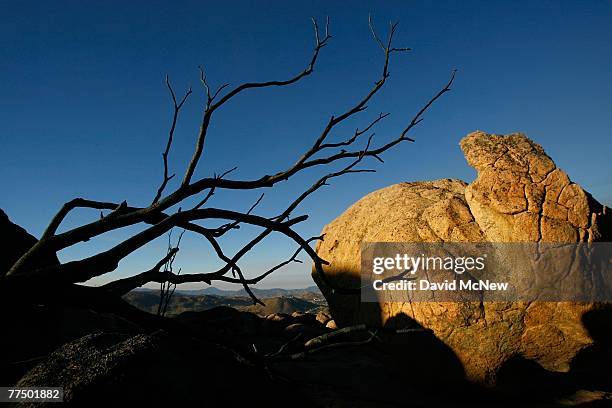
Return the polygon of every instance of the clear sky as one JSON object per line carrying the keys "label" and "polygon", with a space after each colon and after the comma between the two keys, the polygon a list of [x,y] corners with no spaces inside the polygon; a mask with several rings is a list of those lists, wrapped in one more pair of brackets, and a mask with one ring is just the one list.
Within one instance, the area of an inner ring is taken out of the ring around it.
{"label": "clear sky", "polygon": [[[206,176],[239,166],[233,177],[252,178],[286,168],[312,142],[330,115],[346,108],[371,87],[381,69],[381,52],[372,40],[366,23],[370,12],[382,33],[390,20],[399,20],[398,45],[413,47],[413,51],[394,60],[388,85],[366,112],[343,130],[349,131],[383,111],[393,113],[377,130],[377,140],[394,137],[423,103],[446,81],[452,68],[459,69],[455,87],[429,113],[412,135],[418,142],[402,145],[385,155],[386,164],[373,163],[378,173],[351,175],[318,192],[296,212],[312,215],[298,230],[307,236],[319,234],[321,228],[364,194],[397,182],[453,177],[471,181],[476,173],[466,165],[457,143],[465,134],[478,129],[496,133],[522,131],[542,145],[559,166],[603,203],[612,204],[612,75],[612,2],[608,0],[580,1],[486,1],[406,1],[366,2],[210,1],[0,2],[0,124],[0,166],[3,188],[0,205],[13,220],[38,236],[63,202],[78,196],[101,200],[127,200],[130,205],[145,205],[152,199],[161,177],[161,154],[170,122],[171,105],[162,79],[168,73],[178,91],[192,84],[195,92],[182,115],[169,165],[181,175],[191,154],[201,115],[203,92],[199,85],[197,66],[204,65],[212,84],[285,78],[303,69],[314,45],[310,17],[331,18],[332,41],[322,52],[315,74],[294,87],[250,92],[230,103],[215,118],[197,175]],[[258,213],[271,216],[323,173],[313,170],[266,194]],[[288,256],[295,249],[289,241],[275,236],[245,261],[243,268],[250,275]],[[207,271],[217,265],[204,241],[187,237],[176,263],[186,272]],[[119,271],[100,281],[150,268],[162,254],[165,244],[161,239],[122,262]],[[260,286],[297,287],[311,285],[308,262],[277,273]],[[128,229],[61,252],[62,260],[78,258],[109,246],[136,229]],[[217,194],[212,204],[246,211],[258,194]],[[94,211],[77,211],[63,227],[75,226],[98,216]],[[224,241],[228,251],[249,237],[239,234]]]}

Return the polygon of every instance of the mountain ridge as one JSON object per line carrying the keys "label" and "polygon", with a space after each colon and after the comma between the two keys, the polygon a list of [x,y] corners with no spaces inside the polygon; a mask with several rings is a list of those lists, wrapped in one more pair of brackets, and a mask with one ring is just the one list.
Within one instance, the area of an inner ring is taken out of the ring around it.
{"label": "mountain ridge", "polygon": [[[274,288],[266,289],[250,288],[257,297],[270,297],[291,296],[302,295],[310,293],[317,295],[322,295],[320,289],[315,285],[309,287],[292,289]],[[183,290],[176,289],[175,294],[187,296],[194,296],[211,295],[225,297],[247,297],[249,296],[244,289],[232,290],[226,290],[217,288],[212,286],[203,289]],[[133,290],[137,292],[146,291],[158,291],[158,289],[140,288]]]}

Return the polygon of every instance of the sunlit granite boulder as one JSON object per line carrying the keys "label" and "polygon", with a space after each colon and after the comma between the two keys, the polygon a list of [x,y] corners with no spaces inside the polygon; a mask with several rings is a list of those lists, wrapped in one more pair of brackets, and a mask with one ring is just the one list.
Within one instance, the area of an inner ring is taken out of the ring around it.
{"label": "sunlit granite boulder", "polygon": [[[469,164],[478,171],[477,178],[469,185],[459,180],[445,179],[436,181],[401,183],[371,193],[359,200],[324,228],[325,239],[317,244],[317,254],[330,263],[324,267],[325,279],[313,271],[313,277],[328,301],[333,318],[339,327],[362,323],[385,328],[422,327],[432,330],[435,336],[453,351],[463,366],[468,379],[491,385],[513,369],[520,376],[517,359],[550,371],[569,372],[596,341],[602,341],[600,328],[610,324],[610,312],[600,303],[554,302],[394,302],[363,303],[358,293],[350,294],[332,288],[356,289],[360,287],[360,247],[363,242],[580,242],[609,241],[612,232],[609,211],[560,170],[542,148],[522,134],[493,135],[478,131],[470,134],[461,141],[461,147]],[[418,350],[421,355],[430,351]]]}

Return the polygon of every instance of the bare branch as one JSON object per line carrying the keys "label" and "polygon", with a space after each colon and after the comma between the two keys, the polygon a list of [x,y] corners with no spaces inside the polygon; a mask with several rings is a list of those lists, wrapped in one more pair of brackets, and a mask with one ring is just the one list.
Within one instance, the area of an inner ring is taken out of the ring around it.
{"label": "bare branch", "polygon": [[160,269],[171,260],[180,249],[177,247],[171,249],[154,267],[149,270],[127,278],[119,279],[101,286],[105,290],[114,295],[121,296],[136,288],[140,287],[149,282],[156,282],[155,278],[152,277],[160,274]]}
{"label": "bare branch", "polygon": [[199,66],[200,76],[200,80],[205,89],[207,97],[207,101],[205,110],[209,109],[210,107],[221,91],[230,85],[229,83],[224,84],[217,89],[213,94],[207,81],[207,77],[204,70],[202,66]]}
{"label": "bare branch", "polygon": [[119,210],[122,205],[120,204],[105,202],[101,202],[80,198],[76,198],[66,203],[53,218],[42,235],[41,240],[49,238],[55,234],[61,223],[72,210],[76,208],[87,208],[103,210],[106,209],[115,210]]}
{"label": "bare branch", "polygon": [[[318,30],[315,19],[316,45],[312,57],[306,69],[288,80],[280,81],[255,82],[245,83],[233,89],[224,96],[217,102],[209,104],[205,108],[195,150],[182,182],[182,186],[186,186],[190,184],[193,174],[202,154],[207,133],[211,118],[214,111],[238,94],[249,89],[282,86],[290,85],[311,74],[312,73],[320,51],[331,37],[328,33],[328,22],[326,25],[326,36],[322,39],[319,38]],[[208,95],[210,101],[210,95],[209,88],[206,84]],[[207,77],[203,76],[204,80]]]}
{"label": "bare branch", "polygon": [[286,222],[275,222],[263,217],[221,209],[211,208],[206,208],[175,213],[167,217],[158,223],[131,237],[111,248],[83,260],[73,261],[56,266],[35,270],[30,273],[31,276],[52,275],[59,281],[72,282],[83,282],[94,277],[110,272],[116,269],[120,260],[168,231],[175,226],[190,221],[208,219],[224,219],[244,222],[278,232],[293,240],[305,249],[311,258],[321,260],[314,251],[301,236],[291,229],[291,225],[307,220],[307,216],[302,216]]}
{"label": "bare branch", "polygon": [[376,41],[383,51],[385,51],[385,47],[382,41],[378,36],[374,27],[372,20],[371,14],[369,14],[368,17],[368,24],[372,35],[375,41]]}
{"label": "bare branch", "polygon": [[[234,229],[238,229],[239,227],[240,222],[239,221],[236,221],[226,224],[223,225],[218,228],[214,235],[217,237],[219,237],[223,235],[228,231]],[[262,200],[264,196],[264,193],[262,193],[253,205],[249,208],[245,214],[248,215],[257,207]]]}
{"label": "bare branch", "polygon": [[156,203],[160,198],[169,181],[175,176],[175,174],[169,175],[168,164],[168,156],[173,140],[178,117],[180,110],[188,98],[192,93],[191,87],[187,90],[182,99],[178,103],[177,101],[175,93],[171,85],[168,74],[166,76],[166,85],[171,95],[173,103],[173,117],[165,150],[162,154],[164,171],[163,172],[163,179],[152,202],[152,205]]}
{"label": "bare branch", "polygon": [[390,113],[380,113],[378,117],[369,124],[362,130],[356,129],[352,137],[344,141],[336,143],[330,143],[322,144],[320,147],[321,150],[327,148],[335,148],[344,146],[348,146],[354,143],[358,137],[367,132],[375,125],[380,121],[390,115]]}
{"label": "bare branch", "polygon": [[[208,192],[202,200],[196,204],[193,209],[197,209],[200,208],[214,195],[215,191],[215,186],[211,186],[213,187],[210,187]],[[234,167],[217,176],[215,174],[215,178],[221,179],[230,173],[237,169],[237,167]]]}
{"label": "bare branch", "polygon": [[[256,284],[274,272],[291,263],[301,263],[303,262],[296,258],[303,249],[303,247],[299,247],[290,258],[280,263],[269,269],[263,273],[253,278],[247,279],[243,281],[241,280],[225,277],[221,277],[214,279],[230,283],[237,283]],[[318,236],[316,237],[312,237],[306,241],[309,243],[318,240],[322,240],[324,236]]]}
{"label": "bare branch", "polygon": [[[348,347],[353,347],[367,345],[377,338],[377,331],[371,331],[357,326],[346,328],[349,329],[355,329],[346,333],[349,333],[363,331],[369,335],[365,340],[334,342],[326,342],[330,339],[334,337],[335,332],[329,334],[329,337],[315,344],[321,344],[316,347],[312,346],[316,343],[311,343],[311,346],[305,348],[305,350],[297,353],[291,354],[276,353],[268,358],[276,360],[302,360],[313,354],[332,349]],[[345,333],[339,333],[342,334],[347,334]]]}

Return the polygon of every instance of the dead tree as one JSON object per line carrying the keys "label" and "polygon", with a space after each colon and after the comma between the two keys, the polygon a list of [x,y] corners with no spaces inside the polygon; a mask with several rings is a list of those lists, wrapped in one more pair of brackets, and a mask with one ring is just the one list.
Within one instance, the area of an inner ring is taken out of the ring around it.
{"label": "dead tree", "polygon": [[[375,43],[381,53],[381,71],[372,88],[360,99],[343,112],[331,116],[309,148],[289,168],[250,179],[235,179],[231,177],[232,169],[211,177],[198,178],[194,175],[203,155],[210,124],[216,112],[231,100],[245,92],[258,89],[289,86],[310,76],[314,71],[320,52],[330,43],[329,19],[321,29],[313,18],[315,43],[312,56],[303,70],[289,79],[263,82],[247,82],[233,88],[226,84],[212,90],[204,70],[200,68],[200,80],[207,96],[193,154],[177,187],[169,192],[170,183],[176,175],[169,170],[168,157],[172,147],[177,122],[182,108],[193,92],[190,88],[179,98],[168,77],[166,83],[173,105],[171,125],[163,154],[163,176],[150,204],[143,207],[130,206],[127,202],[106,202],[77,198],[65,203],[50,222],[40,239],[15,263],[0,281],[5,293],[17,293],[21,288],[37,298],[111,310],[117,307],[117,299],[133,289],[152,282],[161,284],[163,288],[187,282],[211,283],[217,281],[241,284],[255,302],[259,302],[249,287],[287,264],[300,261],[296,258],[303,250],[313,262],[316,272],[326,281],[323,266],[327,263],[317,255],[310,244],[323,236],[304,238],[294,231],[294,226],[305,221],[309,216],[292,214],[305,199],[335,178],[349,174],[375,171],[360,166],[364,160],[372,158],[382,162],[381,155],[402,142],[415,142],[410,136],[412,129],[422,121],[424,113],[444,94],[449,91],[455,76],[454,70],[447,83],[425,103],[397,134],[381,143],[375,143],[372,129],[390,113],[380,113],[349,135],[332,137],[338,125],[366,111],[369,103],[388,81],[390,63],[393,56],[410,50],[395,47],[393,42],[398,23],[390,24],[386,40],[380,39],[370,19],[369,27]],[[177,227],[198,235],[210,244],[211,252],[224,263],[220,269],[206,272],[178,274],[163,266],[174,259],[179,248],[170,248],[165,256],[151,269],[95,288],[79,284],[92,278],[113,272],[123,258]],[[208,205],[213,195],[226,190],[262,190],[272,188],[306,169],[317,167],[328,168],[337,163],[343,164],[319,179],[274,216],[257,215],[255,211],[259,200],[245,212],[233,211]],[[297,248],[291,257],[258,276],[247,278],[239,263],[247,253],[271,234],[282,234],[295,242]],[[143,225],[142,230],[109,249],[79,260],[42,267],[36,261],[43,254],[53,253],[106,233],[134,225]],[[259,232],[236,253],[227,254],[219,243],[219,238],[236,231],[242,223],[261,228]],[[86,208],[110,212],[92,221],[60,233],[57,228],[75,208]],[[170,211],[193,198],[200,201],[193,207]],[[336,291],[351,291],[355,289],[338,287],[330,284]],[[208,226],[213,221],[222,226]]]}

